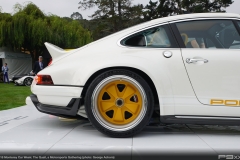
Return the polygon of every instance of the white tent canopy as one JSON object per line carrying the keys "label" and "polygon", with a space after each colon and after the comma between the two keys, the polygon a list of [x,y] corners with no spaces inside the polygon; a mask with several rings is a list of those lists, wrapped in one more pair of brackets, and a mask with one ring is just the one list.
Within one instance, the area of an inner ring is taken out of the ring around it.
{"label": "white tent canopy", "polygon": [[32,69],[32,60],[31,55],[22,53],[20,52],[18,53],[14,52],[5,50],[7,49],[0,48],[0,61],[2,61],[2,64],[7,63],[9,70],[8,75],[10,80],[11,78],[12,80],[12,76],[22,74],[29,73]]}

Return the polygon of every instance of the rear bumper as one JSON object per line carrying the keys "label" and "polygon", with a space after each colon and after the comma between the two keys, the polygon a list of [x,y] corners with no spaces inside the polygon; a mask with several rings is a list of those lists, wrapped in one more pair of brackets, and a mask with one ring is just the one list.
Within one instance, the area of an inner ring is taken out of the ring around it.
{"label": "rear bumper", "polygon": [[29,105],[33,104],[37,109],[39,111],[43,113],[49,114],[61,117],[68,118],[73,118],[82,119],[82,117],[77,114],[78,111],[82,101],[81,98],[72,98],[66,107],[60,106],[49,105],[43,104],[39,102],[37,96],[33,94],[28,97],[27,96],[26,103]]}
{"label": "rear bumper", "polygon": [[64,86],[59,86],[55,85],[51,86],[45,85],[36,85],[36,83],[34,80],[31,86],[31,90],[33,94],[37,95],[38,101],[43,104],[47,104],[53,106],[65,107],[68,106],[72,99],[76,99],[81,98],[81,94],[83,89],[83,87]]}

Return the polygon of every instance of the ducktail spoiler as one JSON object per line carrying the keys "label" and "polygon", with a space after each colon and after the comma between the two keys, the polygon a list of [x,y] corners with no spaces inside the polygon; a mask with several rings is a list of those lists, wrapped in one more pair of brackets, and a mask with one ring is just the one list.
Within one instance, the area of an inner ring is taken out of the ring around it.
{"label": "ducktail spoiler", "polygon": [[44,43],[49,52],[52,57],[52,59],[56,59],[67,53],[69,53],[69,50],[67,51],[57,46],[47,42]]}

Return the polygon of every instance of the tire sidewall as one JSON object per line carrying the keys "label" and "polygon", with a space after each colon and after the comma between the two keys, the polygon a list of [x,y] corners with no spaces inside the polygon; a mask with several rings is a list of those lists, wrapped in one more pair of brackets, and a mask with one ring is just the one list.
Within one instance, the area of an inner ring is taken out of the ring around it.
{"label": "tire sidewall", "polygon": [[33,79],[29,77],[28,77],[24,79],[24,85],[26,86],[30,86],[32,85],[27,85],[27,81],[26,83],[27,79],[31,79],[33,82]]}
{"label": "tire sidewall", "polygon": [[[151,89],[147,83],[142,77],[135,73],[134,72],[122,69],[116,69],[114,70],[106,71],[95,78],[90,85],[87,91],[85,98],[85,108],[88,118],[94,127],[101,132],[109,136],[114,137],[129,137],[134,135],[138,133],[148,124],[153,112],[154,105],[153,96]],[[92,110],[92,95],[95,89],[100,82],[105,79],[109,77],[115,75],[122,75],[127,76],[134,79],[135,80],[140,84],[145,92],[147,100],[146,109],[146,110],[145,114],[143,118],[135,127],[125,131],[113,131],[108,129],[104,127],[96,120]]]}

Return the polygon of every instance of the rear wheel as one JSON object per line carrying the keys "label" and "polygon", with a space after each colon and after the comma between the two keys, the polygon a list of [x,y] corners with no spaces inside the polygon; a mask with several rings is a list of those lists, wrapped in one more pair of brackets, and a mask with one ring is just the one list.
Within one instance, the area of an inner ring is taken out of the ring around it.
{"label": "rear wheel", "polygon": [[27,78],[25,78],[24,83],[24,85],[29,86],[31,86],[33,79],[29,77]]}
{"label": "rear wheel", "polygon": [[110,136],[115,137],[128,137],[138,133],[147,125],[152,115],[153,111],[153,97],[152,92],[149,86],[143,78],[137,74],[133,72],[125,70],[112,70],[104,73],[95,78],[89,87],[85,97],[86,112],[91,123],[101,132]]}

